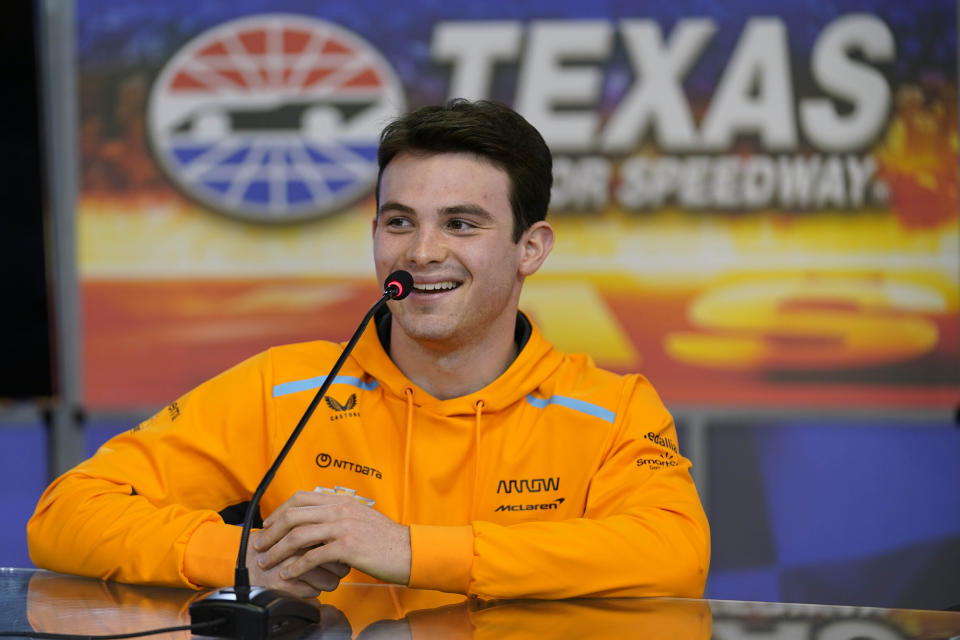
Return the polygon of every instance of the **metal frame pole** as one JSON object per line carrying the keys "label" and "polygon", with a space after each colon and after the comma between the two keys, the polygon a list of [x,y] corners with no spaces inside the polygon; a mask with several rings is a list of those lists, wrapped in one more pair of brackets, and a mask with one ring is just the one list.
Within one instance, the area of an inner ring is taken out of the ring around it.
{"label": "metal frame pole", "polygon": [[48,436],[48,475],[53,478],[73,466],[83,458],[85,448],[82,427],[82,400],[83,394],[80,340],[81,330],[80,300],[78,291],[76,215],[78,186],[77,105],[75,50],[75,13],[73,0],[39,0],[37,5],[39,26],[39,54],[47,179],[46,187],[49,211],[48,246],[52,248],[49,263],[52,280],[54,336],[55,342],[56,398],[47,414]]}

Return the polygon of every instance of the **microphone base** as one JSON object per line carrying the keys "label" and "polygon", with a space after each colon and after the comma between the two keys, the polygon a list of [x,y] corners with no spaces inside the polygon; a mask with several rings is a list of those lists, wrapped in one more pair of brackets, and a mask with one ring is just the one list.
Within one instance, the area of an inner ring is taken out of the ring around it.
{"label": "microphone base", "polygon": [[319,604],[314,600],[303,599],[283,592],[252,586],[247,597],[240,599],[232,586],[214,592],[202,599],[190,604],[189,609],[192,624],[226,618],[222,624],[192,632],[197,635],[244,640],[264,640],[290,634],[320,621]]}

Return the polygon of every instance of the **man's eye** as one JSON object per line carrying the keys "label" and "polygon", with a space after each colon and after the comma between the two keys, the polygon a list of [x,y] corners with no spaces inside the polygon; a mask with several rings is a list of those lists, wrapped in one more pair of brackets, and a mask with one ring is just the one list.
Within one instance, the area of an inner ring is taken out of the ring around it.
{"label": "man's eye", "polygon": [[475,228],[475,226],[469,222],[465,220],[459,219],[451,219],[448,224],[451,229],[460,231],[463,230],[467,230]]}
{"label": "man's eye", "polygon": [[401,228],[409,226],[409,222],[406,218],[400,217],[394,217],[388,219],[385,224],[390,227]]}

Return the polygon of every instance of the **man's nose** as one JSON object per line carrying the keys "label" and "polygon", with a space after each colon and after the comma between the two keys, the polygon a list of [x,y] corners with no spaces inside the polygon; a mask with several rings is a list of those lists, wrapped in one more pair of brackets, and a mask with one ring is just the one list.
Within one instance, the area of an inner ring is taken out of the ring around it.
{"label": "man's nose", "polygon": [[435,262],[440,262],[444,259],[447,250],[442,234],[427,227],[420,227],[412,237],[406,253],[407,260],[414,264],[423,265]]}

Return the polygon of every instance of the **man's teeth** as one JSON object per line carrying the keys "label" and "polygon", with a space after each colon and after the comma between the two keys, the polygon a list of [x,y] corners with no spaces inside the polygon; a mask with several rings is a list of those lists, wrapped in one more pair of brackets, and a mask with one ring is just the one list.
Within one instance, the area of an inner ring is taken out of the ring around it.
{"label": "man's teeth", "polygon": [[414,288],[419,291],[435,291],[455,289],[460,284],[450,281],[445,282],[431,283],[425,283],[415,284]]}

